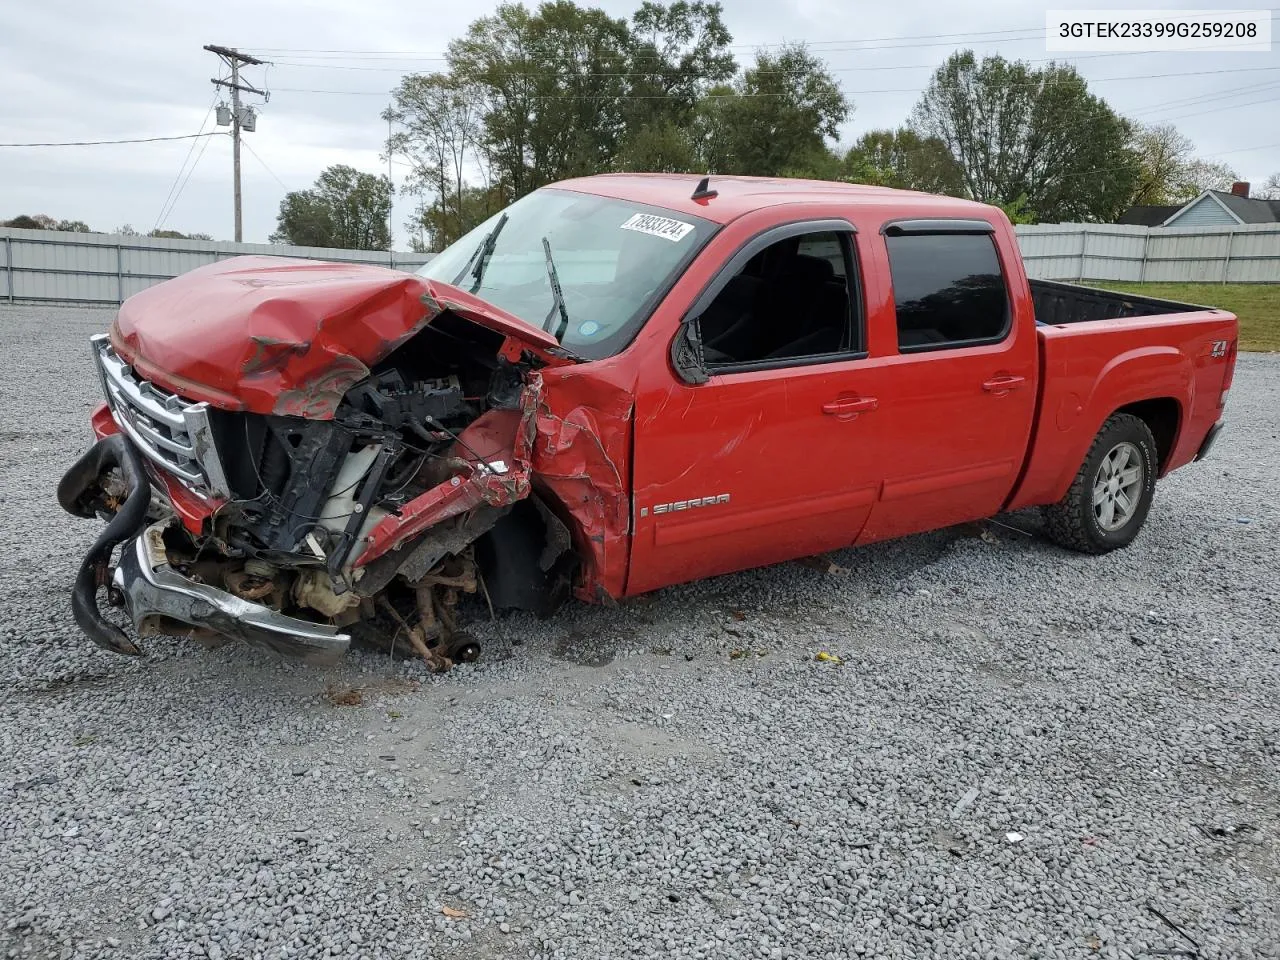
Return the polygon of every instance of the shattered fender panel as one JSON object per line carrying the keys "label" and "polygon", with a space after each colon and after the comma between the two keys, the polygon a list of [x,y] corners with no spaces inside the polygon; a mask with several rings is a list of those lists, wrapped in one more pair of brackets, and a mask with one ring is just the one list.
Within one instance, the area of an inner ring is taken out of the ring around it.
{"label": "shattered fender panel", "polygon": [[[628,388],[611,381],[609,365],[530,371],[516,411],[491,410],[463,431],[457,453],[471,458],[458,461],[458,472],[381,521],[369,532],[355,567],[366,566],[389,552],[401,550],[429,528],[479,507],[501,508],[528,497],[534,484],[560,504],[575,530],[582,561],[581,579],[575,591],[581,599],[596,602],[623,595],[631,524],[627,484],[633,400]],[[485,463],[501,464],[505,469],[487,469]]]}
{"label": "shattered fender panel", "polygon": [[580,599],[595,602],[620,597],[624,592],[630,528],[630,511],[627,484],[634,400],[629,386],[614,381],[618,364],[600,363],[585,367],[543,371],[543,388],[534,422],[536,432],[531,463],[535,480],[557,498],[579,529],[583,559],[582,578],[575,592]]}
{"label": "shattered fender panel", "polygon": [[520,411],[491,410],[479,418],[460,434],[459,453],[470,453],[480,459],[457,460],[458,471],[451,478],[404,505],[397,513],[383,519],[365,536],[365,547],[353,564],[358,567],[366,565],[392,550],[398,550],[429,528],[480,506],[496,508],[511,505],[530,494],[530,453],[533,424],[541,394],[541,381],[535,373],[521,392]]}
{"label": "shattered fender panel", "polygon": [[355,561],[354,566],[364,566],[390,550],[397,549],[430,527],[484,504],[498,507],[527,497],[530,489],[528,475],[524,469],[515,469],[504,475],[495,475],[480,467],[473,468],[469,476],[455,475],[448,481],[433,488],[405,505],[397,515],[388,516],[377,524],[365,538],[365,547]]}

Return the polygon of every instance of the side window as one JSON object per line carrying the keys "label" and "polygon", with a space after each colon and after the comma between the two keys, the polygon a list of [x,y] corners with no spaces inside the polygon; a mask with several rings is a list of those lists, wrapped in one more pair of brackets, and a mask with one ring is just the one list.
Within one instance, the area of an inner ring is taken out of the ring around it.
{"label": "side window", "polygon": [[699,317],[704,359],[709,369],[811,358],[817,361],[862,350],[860,322],[853,322],[860,309],[853,261],[852,234],[827,231],[796,235],[778,241],[757,252],[731,277]]}
{"label": "side window", "polygon": [[846,275],[846,271],[840,235],[834,232],[809,234],[801,237],[797,250],[798,255],[826,260],[831,266],[835,276],[843,279]]}
{"label": "side window", "polygon": [[993,239],[989,234],[893,234],[886,238],[896,310],[899,350],[918,351],[1001,340],[1007,333],[1009,314],[1007,291]]}

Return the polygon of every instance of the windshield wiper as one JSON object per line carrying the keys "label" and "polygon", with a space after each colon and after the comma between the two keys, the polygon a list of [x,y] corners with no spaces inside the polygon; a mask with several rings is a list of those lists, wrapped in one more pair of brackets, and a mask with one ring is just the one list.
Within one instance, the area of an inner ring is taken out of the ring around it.
{"label": "windshield wiper", "polygon": [[558,312],[560,322],[553,335],[558,342],[562,342],[569,324],[569,319],[558,274],[554,262],[548,238],[544,236],[542,241],[545,257],[547,274],[553,297],[553,305],[544,322],[543,328],[549,332],[552,330],[552,322]]}
{"label": "windshield wiper", "polygon": [[469,271],[474,280],[469,292],[474,293],[479,289],[487,263],[493,252],[499,234],[510,217],[504,212],[492,230],[488,232],[464,265],[462,269],[452,281],[452,286],[457,286]]}

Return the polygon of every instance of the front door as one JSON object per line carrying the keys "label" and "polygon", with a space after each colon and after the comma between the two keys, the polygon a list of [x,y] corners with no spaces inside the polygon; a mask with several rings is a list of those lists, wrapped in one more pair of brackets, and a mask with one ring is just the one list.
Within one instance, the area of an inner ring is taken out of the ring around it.
{"label": "front door", "polygon": [[673,384],[669,370],[650,368],[637,393],[634,464],[634,533],[627,593],[635,594],[666,585],[774,562],[851,544],[857,538],[878,494],[880,465],[866,453],[884,439],[878,399],[864,391],[865,336],[852,227],[840,220],[780,227],[752,240],[735,256],[696,305],[710,380],[699,385]]}

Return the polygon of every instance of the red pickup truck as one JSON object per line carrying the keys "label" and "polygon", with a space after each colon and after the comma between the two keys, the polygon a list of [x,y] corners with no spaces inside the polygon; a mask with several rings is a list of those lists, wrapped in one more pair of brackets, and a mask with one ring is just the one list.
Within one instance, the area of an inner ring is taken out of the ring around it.
{"label": "red pickup truck", "polygon": [[126,609],[139,636],[167,632],[215,641],[232,637],[316,662],[332,662],[355,639],[423,657],[440,670],[480,652],[461,624],[468,610],[521,608],[547,614],[569,597],[607,603],[667,585],[1043,505],[1053,540],[1092,554],[1127,545],[1146,521],[1157,478],[1206,454],[1219,429],[1236,356],[1237,319],[1221,311],[1026,278],[1012,227],[999,209],[958,199],[828,182],[613,174],[563,182],[527,195],[459,240],[414,275],[370,266],[242,257],[198,269],[133,296],[91,348],[106,400],[91,416],[98,442],[65,474],[57,494],[69,513],[108,521],[81,566],[72,595],[75,619],[96,643],[120,653],[138,653],[134,640],[100,613],[97,594]]}

